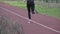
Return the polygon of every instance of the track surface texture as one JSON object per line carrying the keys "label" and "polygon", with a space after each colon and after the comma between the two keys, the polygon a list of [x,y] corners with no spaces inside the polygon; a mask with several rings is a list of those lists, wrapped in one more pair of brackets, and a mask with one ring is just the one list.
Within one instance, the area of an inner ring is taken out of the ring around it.
{"label": "track surface texture", "polygon": [[24,34],[60,34],[60,19],[55,18],[53,17],[40,14],[34,14],[36,15],[32,14],[31,13],[32,17],[32,21],[29,25],[28,20],[29,20],[27,14],[27,10],[22,9],[18,7],[13,6],[0,2],[0,16],[5,16],[9,18],[11,18],[9,19],[15,22],[19,22],[18,23],[23,25],[23,28]]}

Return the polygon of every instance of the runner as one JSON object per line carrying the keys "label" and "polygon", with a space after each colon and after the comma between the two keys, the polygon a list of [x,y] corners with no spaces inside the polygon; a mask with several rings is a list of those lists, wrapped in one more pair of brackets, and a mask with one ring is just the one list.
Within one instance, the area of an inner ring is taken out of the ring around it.
{"label": "runner", "polygon": [[[31,21],[31,11],[33,15],[34,13],[35,15],[34,8],[35,10],[35,5],[34,0],[27,0],[27,3],[25,4],[27,4],[27,8],[28,12],[29,22],[28,23],[32,22]],[[25,1],[26,1],[26,0],[23,0]]]}

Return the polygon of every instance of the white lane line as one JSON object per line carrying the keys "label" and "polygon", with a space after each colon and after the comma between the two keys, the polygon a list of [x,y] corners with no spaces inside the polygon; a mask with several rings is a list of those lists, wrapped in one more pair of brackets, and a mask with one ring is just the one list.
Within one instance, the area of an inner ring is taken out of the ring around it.
{"label": "white lane line", "polygon": [[[39,25],[51,30],[55,32],[60,33],[60,31],[54,29],[44,25],[40,23],[33,20],[31,20],[32,22]],[[0,8],[8,12],[18,16],[27,20],[29,20],[29,19],[25,17],[14,12],[5,8],[1,7]]]}

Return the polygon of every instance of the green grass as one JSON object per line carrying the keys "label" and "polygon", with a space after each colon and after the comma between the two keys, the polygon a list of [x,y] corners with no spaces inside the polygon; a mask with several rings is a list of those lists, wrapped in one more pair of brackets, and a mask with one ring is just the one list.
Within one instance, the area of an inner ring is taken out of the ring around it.
{"label": "green grass", "polygon": [[24,8],[26,8],[26,4],[23,2],[11,1],[5,1],[5,3],[7,3],[13,6],[17,6],[18,7],[26,9]]}
{"label": "green grass", "polygon": [[[60,18],[60,14],[59,16],[60,12],[60,9],[56,8],[50,8],[44,7],[37,5],[35,5],[36,9],[39,13],[44,14],[51,16],[58,18]],[[26,3],[22,2],[18,2],[14,1],[16,2],[9,1],[5,3],[8,3],[13,6],[18,6],[18,7],[26,9]]]}
{"label": "green grass", "polygon": [[58,18],[60,18],[60,14],[59,16],[60,12],[60,9],[56,8],[52,8],[42,7],[37,6],[39,7],[36,6],[36,9],[39,13],[44,14],[51,16]]}

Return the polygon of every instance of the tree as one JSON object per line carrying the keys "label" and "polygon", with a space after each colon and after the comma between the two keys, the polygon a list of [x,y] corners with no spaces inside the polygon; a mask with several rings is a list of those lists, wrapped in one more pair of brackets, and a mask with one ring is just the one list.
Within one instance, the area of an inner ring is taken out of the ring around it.
{"label": "tree", "polygon": [[58,3],[58,0],[56,0],[56,3]]}
{"label": "tree", "polygon": [[53,0],[50,1],[53,3]]}
{"label": "tree", "polygon": [[45,1],[48,2],[48,0]]}

